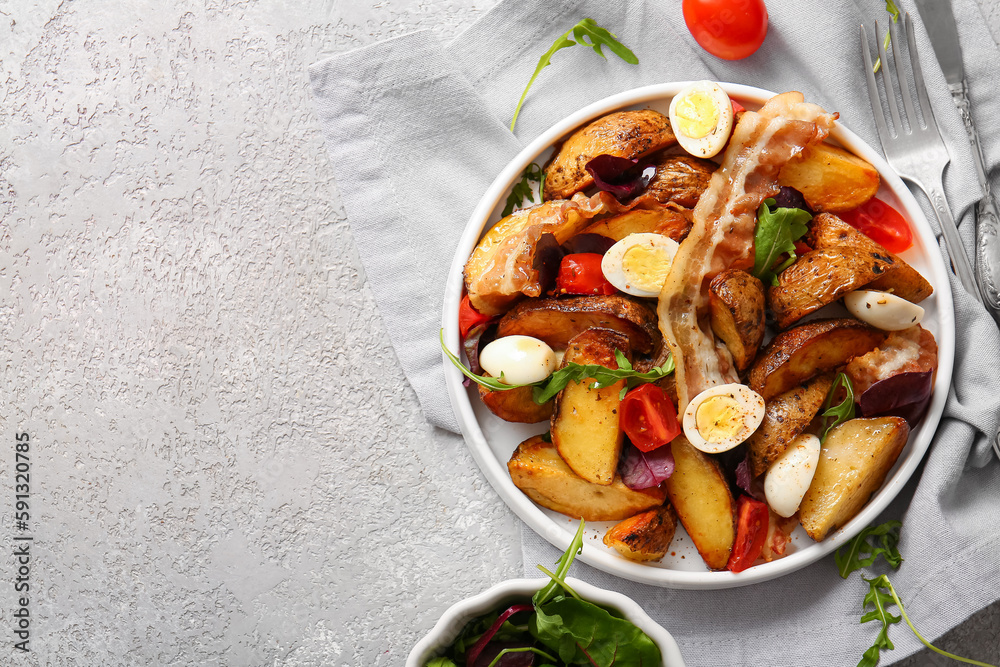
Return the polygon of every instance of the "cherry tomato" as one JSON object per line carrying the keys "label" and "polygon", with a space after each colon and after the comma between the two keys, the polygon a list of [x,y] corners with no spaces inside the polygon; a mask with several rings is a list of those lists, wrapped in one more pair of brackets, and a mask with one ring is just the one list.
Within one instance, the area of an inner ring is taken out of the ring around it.
{"label": "cherry tomato", "polygon": [[803,241],[799,240],[794,243],[796,254],[800,256],[812,251],[811,247]]}
{"label": "cherry tomato", "polygon": [[768,14],[763,0],[683,0],[682,9],[685,22],[691,33],[700,46],[713,55],[726,60],[736,60],[748,57],[760,47],[766,37],[768,24]]}
{"label": "cherry tomato", "polygon": [[911,247],[913,242],[912,232],[906,219],[891,206],[877,198],[873,198],[865,204],[855,209],[838,214],[846,222],[886,248],[890,253],[900,253]]}
{"label": "cherry tomato", "polygon": [[603,256],[595,253],[578,253],[566,255],[562,258],[558,274],[556,278],[556,292],[561,294],[598,295],[608,295],[615,294],[617,290],[605,277],[601,265]]}
{"label": "cherry tomato", "polygon": [[462,299],[460,303],[459,316],[459,322],[460,334],[464,340],[467,336],[469,331],[476,326],[490,321],[492,317],[479,313],[471,304],[468,293]]}
{"label": "cherry tomato", "polygon": [[640,386],[630,391],[625,397],[621,404],[620,422],[622,429],[637,448],[644,452],[648,452],[672,441],[682,430],[677,418],[676,407],[657,385],[649,383]]}
{"label": "cherry tomato", "polygon": [[768,532],[769,514],[768,508],[765,503],[743,494],[738,500],[737,513],[737,532],[730,558],[727,564],[727,569],[735,573],[741,572],[751,566],[761,553]]}

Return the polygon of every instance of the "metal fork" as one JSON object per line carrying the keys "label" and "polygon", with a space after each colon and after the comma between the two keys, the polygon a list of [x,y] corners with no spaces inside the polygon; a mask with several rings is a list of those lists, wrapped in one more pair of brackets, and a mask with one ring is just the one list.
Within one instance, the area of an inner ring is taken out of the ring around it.
{"label": "metal fork", "polygon": [[[932,205],[944,237],[953,268],[963,287],[982,304],[982,299],[970,261],[959,236],[956,224],[945,196],[942,179],[944,168],[951,160],[936,123],[923,78],[909,14],[904,14],[902,30],[907,44],[920,113],[918,117],[901,55],[899,32],[895,23],[890,23],[890,34],[896,77],[894,84],[883,43],[877,39],[880,33],[877,22],[875,28],[882,75],[893,128],[888,126],[880,98],[871,60],[866,29],[861,25],[862,50],[869,95],[879,137],[888,163],[903,179],[912,183],[924,191]],[[906,125],[902,122],[896,98],[897,85],[903,102]]]}

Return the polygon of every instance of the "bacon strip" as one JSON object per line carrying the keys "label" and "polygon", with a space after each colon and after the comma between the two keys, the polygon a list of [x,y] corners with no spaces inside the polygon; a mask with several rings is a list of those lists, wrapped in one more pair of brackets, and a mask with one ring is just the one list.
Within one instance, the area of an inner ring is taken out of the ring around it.
{"label": "bacon strip", "polygon": [[713,335],[709,321],[708,295],[710,279],[726,268],[748,268],[753,266],[753,243],[757,211],[762,201],[778,192],[778,174],[783,165],[809,145],[823,140],[837,117],[814,104],[804,103],[802,93],[788,92],[773,97],[757,112],[745,112],[736,127],[720,166],[694,210],[692,230],[680,246],[659,298],[659,325],[676,363],[678,410],[683,411],[692,397],[712,386],[739,381],[728,350]]}

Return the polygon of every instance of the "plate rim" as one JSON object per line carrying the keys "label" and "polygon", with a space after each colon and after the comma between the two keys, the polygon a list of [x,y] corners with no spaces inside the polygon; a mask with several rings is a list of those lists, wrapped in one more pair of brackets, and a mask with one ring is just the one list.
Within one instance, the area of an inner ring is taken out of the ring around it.
{"label": "plate rim", "polygon": [[[940,330],[938,334],[938,366],[933,397],[917,437],[906,444],[912,449],[904,461],[896,463],[890,476],[857,516],[829,537],[780,559],[753,567],[738,574],[725,571],[694,571],[660,568],[636,563],[585,544],[579,559],[597,569],[633,581],[666,588],[707,590],[751,585],[789,574],[814,563],[844,544],[872,522],[897,496],[924,457],[936,433],[951,382],[955,347],[954,309],[948,274],[940,252],[932,252],[938,245],[935,234],[912,193],[876,150],[838,121],[829,135],[846,148],[872,163],[891,192],[898,199],[923,244],[935,291]],[[463,268],[501,198],[518,179],[525,168],[556,141],[581,124],[606,113],[671,97],[691,80],[650,85],[624,91],[593,102],[561,120],[533,140],[506,165],[483,195],[465,226],[448,273],[442,315],[444,344],[452,351],[460,349],[457,314],[464,284]],[[464,438],[476,462],[504,503],[538,535],[562,551],[572,539],[572,530],[560,527],[513,484],[503,463],[494,456],[478,422],[462,382],[464,378],[442,352],[448,394]],[[776,93],[739,83],[717,82],[730,96],[761,104]]]}

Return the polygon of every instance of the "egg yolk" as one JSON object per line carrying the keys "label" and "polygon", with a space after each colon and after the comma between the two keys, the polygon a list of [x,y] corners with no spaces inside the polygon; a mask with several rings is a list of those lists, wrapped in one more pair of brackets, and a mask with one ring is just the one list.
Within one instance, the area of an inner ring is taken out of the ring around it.
{"label": "egg yolk", "polygon": [[622,269],[631,285],[645,291],[660,291],[669,271],[671,261],[668,253],[661,249],[648,244],[638,244],[628,248],[622,257]]}
{"label": "egg yolk", "polygon": [[697,426],[699,432],[704,439],[709,442],[718,442],[732,438],[737,435],[744,425],[743,414],[739,404],[732,396],[712,396],[706,400],[699,406],[696,414]]}
{"label": "egg yolk", "polygon": [[719,120],[719,111],[712,97],[701,91],[693,91],[678,102],[674,111],[678,124],[677,129],[686,136],[696,139],[704,137],[711,133],[718,124]]}

